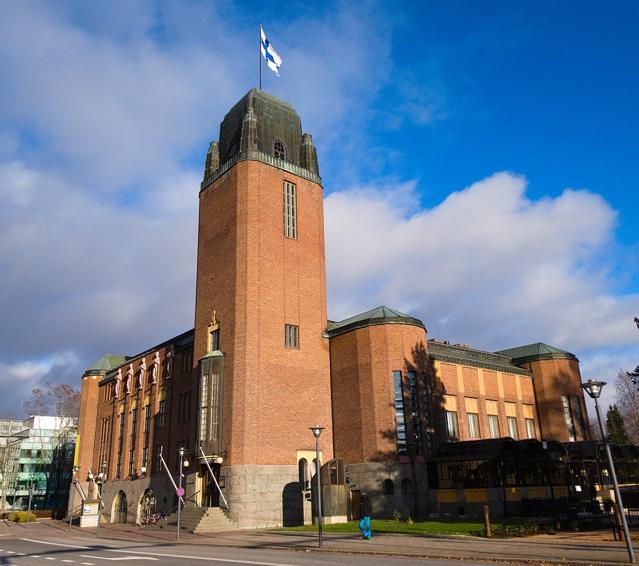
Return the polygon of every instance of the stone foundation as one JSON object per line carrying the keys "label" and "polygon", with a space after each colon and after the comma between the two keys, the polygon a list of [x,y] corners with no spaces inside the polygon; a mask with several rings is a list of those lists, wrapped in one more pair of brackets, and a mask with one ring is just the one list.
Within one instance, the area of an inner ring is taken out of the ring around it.
{"label": "stone foundation", "polygon": [[222,468],[221,473],[224,483],[223,492],[229,504],[229,517],[242,528],[256,528],[304,524],[305,493],[300,489],[298,465],[236,465]]}
{"label": "stone foundation", "polygon": [[[417,482],[417,491],[413,485],[410,493],[402,493],[402,480],[410,480],[412,485],[410,464],[401,464],[397,462],[369,462],[356,464],[348,464],[346,473],[351,491],[357,490],[367,492],[371,501],[374,518],[392,518],[395,511],[400,512],[403,518],[427,515],[430,506],[429,495],[426,473],[423,465],[418,466],[416,470]],[[384,494],[383,483],[389,479],[393,485],[393,495]],[[418,512],[416,515],[413,499],[416,491],[418,496]]]}

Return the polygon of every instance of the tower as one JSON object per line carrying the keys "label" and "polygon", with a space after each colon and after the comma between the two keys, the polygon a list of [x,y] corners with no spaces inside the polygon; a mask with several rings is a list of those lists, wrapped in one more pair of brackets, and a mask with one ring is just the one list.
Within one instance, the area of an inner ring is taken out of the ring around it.
{"label": "tower", "polygon": [[332,457],[332,424],[326,306],[323,213],[323,192],[311,135],[302,134],[300,118],[290,104],[253,88],[227,113],[220,127],[219,144],[211,143],[200,193],[194,354],[199,366],[198,442],[209,460],[220,462],[232,518],[243,525],[260,526],[280,524],[302,513],[302,494],[290,485],[298,486],[300,461],[314,458],[314,439],[308,427],[319,424],[327,428],[322,436],[323,461]]}

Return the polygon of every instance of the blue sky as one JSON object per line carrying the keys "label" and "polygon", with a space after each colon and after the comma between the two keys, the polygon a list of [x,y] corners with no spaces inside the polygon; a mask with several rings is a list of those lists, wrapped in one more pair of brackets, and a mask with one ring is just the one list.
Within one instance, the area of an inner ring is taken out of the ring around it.
{"label": "blue sky", "polygon": [[364,3],[97,2],[63,2],[27,1],[5,5],[0,30],[0,72],[5,79],[0,94],[0,267],[4,289],[0,299],[0,411],[13,411],[32,388],[47,380],[77,383],[84,368],[105,352],[132,354],[191,327],[193,318],[197,193],[206,150],[228,108],[257,82],[258,25],[260,21],[284,61],[279,79],[264,68],[264,89],[294,104],[317,145],[325,194],[329,318],[339,319],[383,303],[423,318],[431,336],[493,350],[539,341],[572,351],[581,359],[583,376],[614,380],[618,371],[639,364],[639,333],[631,321],[639,312],[639,283],[636,170],[639,141],[638,77],[639,39],[633,27],[639,15],[637,2],[480,2]]}

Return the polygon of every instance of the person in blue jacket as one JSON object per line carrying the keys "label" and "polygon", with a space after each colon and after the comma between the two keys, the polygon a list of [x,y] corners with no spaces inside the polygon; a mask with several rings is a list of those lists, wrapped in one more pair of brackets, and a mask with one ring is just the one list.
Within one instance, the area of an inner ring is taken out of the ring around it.
{"label": "person in blue jacket", "polygon": [[372,508],[370,500],[366,492],[362,492],[360,503],[360,513],[359,528],[362,533],[364,539],[370,540],[372,535],[370,523],[370,519]]}

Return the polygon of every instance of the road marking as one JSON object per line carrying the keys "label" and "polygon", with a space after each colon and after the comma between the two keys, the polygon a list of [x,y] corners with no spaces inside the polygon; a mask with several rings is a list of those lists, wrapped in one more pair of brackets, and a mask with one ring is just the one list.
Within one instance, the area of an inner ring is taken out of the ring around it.
{"label": "road marking", "polygon": [[62,562],[69,563],[74,563],[74,560],[67,559],[63,559]]}
{"label": "road marking", "polygon": [[225,558],[199,557],[201,556],[171,554],[167,553],[142,552],[138,552],[131,550],[120,550],[112,548],[102,547],[98,548],[52,542],[25,538],[19,539],[21,540],[41,544],[88,550],[99,550],[130,555],[135,554],[168,558],[177,558],[189,560],[194,560],[214,562],[222,562],[238,564],[245,564],[257,566],[299,566],[289,563],[276,563],[235,559]]}
{"label": "road marking", "polygon": [[59,546],[63,547],[79,549],[89,550],[93,549],[91,547],[76,545],[66,544],[40,540],[26,538],[22,538],[21,540],[29,542],[37,543],[46,545]]}
{"label": "road marking", "polygon": [[5,551],[10,554],[15,554],[15,552],[10,550]]}
{"label": "road marking", "polygon": [[44,560],[46,560],[55,561],[56,559],[57,558],[49,557],[45,557]]}
{"label": "road marking", "polygon": [[87,562],[83,562],[79,564],[81,564],[81,566],[95,566],[95,564],[93,563]]}
{"label": "road marking", "polygon": [[[89,555],[81,555],[81,557],[102,560],[115,561],[138,560],[150,560],[155,561],[160,560],[157,558],[150,557],[144,556],[136,556],[114,557],[108,557]],[[112,549],[102,549],[110,551]]]}

